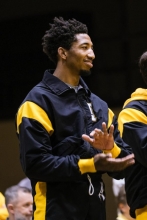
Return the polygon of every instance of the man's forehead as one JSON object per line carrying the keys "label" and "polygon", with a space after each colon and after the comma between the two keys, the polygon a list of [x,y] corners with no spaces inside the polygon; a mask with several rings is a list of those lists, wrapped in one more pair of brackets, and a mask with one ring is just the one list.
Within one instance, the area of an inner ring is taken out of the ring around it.
{"label": "man's forehead", "polygon": [[19,191],[18,194],[18,199],[22,199],[27,196],[27,197],[31,195],[32,197],[32,194],[28,192],[23,191]]}
{"label": "man's forehead", "polygon": [[87,43],[88,44],[92,44],[93,46],[93,44],[89,35],[88,34],[80,33],[81,34],[76,34],[75,36],[76,40],[75,43],[82,44]]}
{"label": "man's forehead", "polygon": [[20,192],[20,194],[19,194],[16,202],[16,206],[19,207],[20,207],[27,203],[32,204],[33,204],[33,199],[32,194],[28,193]]}

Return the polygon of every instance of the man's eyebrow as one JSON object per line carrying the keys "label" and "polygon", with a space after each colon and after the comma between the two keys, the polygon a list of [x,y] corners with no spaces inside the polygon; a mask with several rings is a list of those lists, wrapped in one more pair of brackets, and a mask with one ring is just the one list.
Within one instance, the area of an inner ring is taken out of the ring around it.
{"label": "man's eyebrow", "polygon": [[94,45],[87,42],[83,42],[83,43],[80,44],[83,45],[91,45],[92,48],[93,46]]}
{"label": "man's eyebrow", "polygon": [[80,44],[84,44],[89,45],[89,43],[87,42],[83,42]]}

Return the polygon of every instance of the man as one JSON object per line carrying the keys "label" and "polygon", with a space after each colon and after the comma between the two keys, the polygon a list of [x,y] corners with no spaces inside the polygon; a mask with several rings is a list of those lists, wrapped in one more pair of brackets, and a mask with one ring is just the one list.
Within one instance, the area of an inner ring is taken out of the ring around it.
{"label": "man", "polygon": [[[46,70],[42,81],[30,91],[18,110],[16,120],[17,132],[20,143],[20,151],[22,168],[31,181],[34,200],[34,213],[33,218],[36,220],[60,220],[68,220],[72,219],[77,220],[105,220],[105,198],[104,185],[101,176],[104,171],[119,171],[134,163],[133,155],[125,156],[131,153],[131,148],[121,140],[117,128],[116,118],[105,102],[91,92],[80,76],[90,75],[90,70],[93,66],[92,62],[95,57],[93,49],[93,45],[88,33],[86,25],[74,19],[68,20],[61,18],[54,18],[54,22],[45,34],[43,38],[43,50],[56,65],[55,70]],[[103,153],[99,148],[104,150],[106,154]],[[90,138],[88,135],[92,132]]]}
{"label": "man", "polygon": [[[127,201],[130,208],[130,213],[132,217],[138,220],[147,220],[147,89],[139,88],[134,92],[132,93],[130,98],[125,102],[122,110],[119,115],[118,119],[119,123],[119,128],[121,132],[121,135],[125,142],[129,144],[132,148],[135,155],[136,160],[134,165],[126,170],[126,175],[125,182]],[[145,82],[147,85],[147,52],[144,52],[140,58],[139,63],[140,71]]]}
{"label": "man", "polygon": [[9,220],[31,220],[32,218],[32,212],[33,198],[31,193],[27,188],[23,188],[17,185],[7,188],[5,193],[6,205],[9,215]]}
{"label": "man", "polygon": [[133,220],[135,219],[131,217],[129,213],[130,208],[129,207],[127,203],[126,196],[125,188],[123,184],[122,186],[119,190],[119,192],[116,198],[117,198],[117,202],[118,212],[116,220]]}

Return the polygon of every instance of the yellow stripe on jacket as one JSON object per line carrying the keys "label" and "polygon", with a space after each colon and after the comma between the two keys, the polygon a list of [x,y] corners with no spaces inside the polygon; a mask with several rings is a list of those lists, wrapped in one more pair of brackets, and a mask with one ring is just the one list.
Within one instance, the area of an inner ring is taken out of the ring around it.
{"label": "yellow stripe on jacket", "polygon": [[49,118],[48,117],[48,116],[44,110],[36,104],[32,102],[28,101],[21,105],[21,106],[18,111],[17,116],[17,133],[19,133],[19,125],[21,124],[24,117],[36,120],[40,123],[42,124],[42,125],[47,131],[50,135],[52,134],[54,130],[52,126],[52,124]]}
{"label": "yellow stripe on jacket", "polygon": [[34,212],[34,220],[45,220],[46,216],[45,218],[46,212],[46,183],[44,182],[37,182],[36,186],[35,187],[36,195],[34,196],[34,200],[36,208],[36,210]]}

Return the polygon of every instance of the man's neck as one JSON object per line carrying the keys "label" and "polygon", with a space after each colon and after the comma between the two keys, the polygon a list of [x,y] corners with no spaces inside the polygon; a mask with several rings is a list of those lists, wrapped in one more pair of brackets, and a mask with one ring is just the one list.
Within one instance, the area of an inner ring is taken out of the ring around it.
{"label": "man's neck", "polygon": [[77,86],[79,85],[79,81],[80,77],[79,75],[74,73],[70,70],[67,68],[63,68],[59,66],[58,65],[53,74],[53,75],[60,79],[62,81],[67,84],[69,84],[73,86]]}

